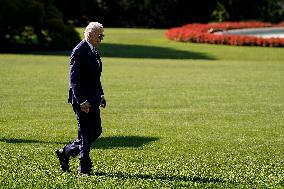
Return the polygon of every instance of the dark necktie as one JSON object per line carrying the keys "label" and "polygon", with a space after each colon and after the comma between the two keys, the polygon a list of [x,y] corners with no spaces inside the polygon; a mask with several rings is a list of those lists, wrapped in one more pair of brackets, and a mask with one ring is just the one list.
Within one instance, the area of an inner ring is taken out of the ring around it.
{"label": "dark necktie", "polygon": [[92,48],[92,52],[94,52],[96,56],[97,62],[99,63],[99,67],[101,67],[101,60],[99,55],[96,49],[94,48]]}

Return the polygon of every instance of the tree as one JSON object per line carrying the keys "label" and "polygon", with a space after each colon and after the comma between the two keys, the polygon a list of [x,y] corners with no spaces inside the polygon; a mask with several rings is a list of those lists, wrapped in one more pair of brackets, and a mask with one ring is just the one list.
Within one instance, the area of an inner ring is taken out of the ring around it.
{"label": "tree", "polygon": [[61,49],[72,48],[80,39],[79,35],[72,26],[65,25],[62,19],[62,15],[60,11],[54,6],[52,0],[0,0],[1,7],[0,8],[0,45],[2,49],[10,47],[11,48],[15,48],[20,46],[22,48],[29,48],[52,49]]}
{"label": "tree", "polygon": [[79,0],[55,0],[55,4],[63,14],[64,22],[67,23],[73,23],[77,26],[85,26],[90,21],[98,21],[107,27],[136,27],[159,28],[165,28],[177,26],[189,23],[204,23],[214,21],[232,21],[253,20],[257,20],[275,22],[279,22],[284,16],[284,0],[202,0],[195,1],[187,0]]}
{"label": "tree", "polygon": [[259,20],[271,22],[279,22],[283,20],[284,14],[284,0],[256,0],[258,1],[252,0],[216,0],[215,3],[215,7],[211,15],[213,20],[220,21],[224,21],[228,20],[230,21],[251,20]]}
{"label": "tree", "polygon": [[[65,23],[72,23],[76,25],[77,26],[85,26],[92,20],[101,21],[102,16],[101,16],[103,12],[99,9],[98,4],[96,0],[83,0],[77,1],[79,0],[55,0],[54,3],[57,8],[63,13],[63,19]],[[103,2],[105,1],[100,1]]]}
{"label": "tree", "polygon": [[260,6],[259,9],[259,17],[260,17],[265,21],[273,22],[277,23],[278,22],[283,21],[284,17],[284,0],[264,0],[264,6]]}

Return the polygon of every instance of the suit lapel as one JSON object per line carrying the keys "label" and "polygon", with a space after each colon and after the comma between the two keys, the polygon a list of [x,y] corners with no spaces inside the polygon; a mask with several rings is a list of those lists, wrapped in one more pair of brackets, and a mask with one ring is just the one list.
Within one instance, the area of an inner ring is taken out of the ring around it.
{"label": "suit lapel", "polygon": [[91,49],[87,42],[85,41],[84,40],[85,46],[85,48],[90,56],[95,58],[92,59],[95,59],[91,62],[95,61],[95,64],[99,67],[100,73],[102,70],[102,62],[100,57],[99,54],[95,48]]}
{"label": "suit lapel", "polygon": [[102,66],[102,62],[98,52],[94,47],[93,51],[95,54],[100,67]]}

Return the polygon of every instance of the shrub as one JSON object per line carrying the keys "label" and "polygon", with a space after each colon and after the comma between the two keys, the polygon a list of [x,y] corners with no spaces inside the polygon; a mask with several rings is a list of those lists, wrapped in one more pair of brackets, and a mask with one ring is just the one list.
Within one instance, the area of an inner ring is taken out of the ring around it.
{"label": "shrub", "polygon": [[0,0],[1,7],[0,8],[0,46],[1,50],[19,50],[57,49],[71,49],[80,39],[79,35],[72,26],[64,24],[61,12],[52,4],[54,0]]}

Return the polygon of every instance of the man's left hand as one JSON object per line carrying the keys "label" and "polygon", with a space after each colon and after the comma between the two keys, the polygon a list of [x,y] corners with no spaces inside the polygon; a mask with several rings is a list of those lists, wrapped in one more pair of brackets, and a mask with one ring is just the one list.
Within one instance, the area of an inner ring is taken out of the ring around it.
{"label": "man's left hand", "polygon": [[101,107],[105,108],[106,106],[106,100],[104,96],[103,95],[101,96],[100,107]]}

